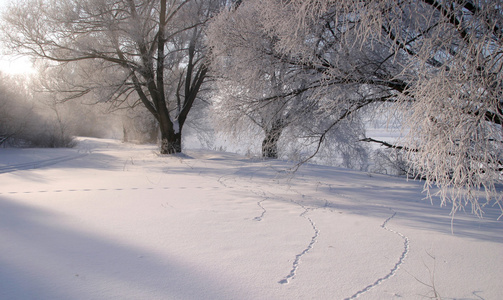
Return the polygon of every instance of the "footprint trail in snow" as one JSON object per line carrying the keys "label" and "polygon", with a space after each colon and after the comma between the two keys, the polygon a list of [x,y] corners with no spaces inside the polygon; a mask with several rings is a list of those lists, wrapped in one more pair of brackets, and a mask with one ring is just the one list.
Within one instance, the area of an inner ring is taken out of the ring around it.
{"label": "footprint trail in snow", "polygon": [[[314,233],[312,237],[310,242],[303,251],[296,255],[289,274],[282,279],[277,282],[280,284],[288,284],[295,276],[301,262],[301,258],[305,255],[312,249],[318,238],[319,234],[319,230],[316,226],[315,222],[309,217],[307,215],[310,209],[298,202],[292,199],[286,199],[285,198],[286,202],[290,202],[301,207],[304,211],[298,216],[308,220],[312,228]],[[257,205],[262,209],[261,215],[252,219],[255,221],[262,221],[267,211],[263,204],[264,202],[273,198],[284,198],[273,194],[274,193],[269,192],[271,196],[266,195],[266,192],[262,191],[258,192],[248,188],[244,188],[262,198],[261,200],[257,201]],[[225,178],[225,175],[218,179],[221,184],[227,188],[234,188],[226,182],[231,178]],[[306,197],[300,193],[295,191],[299,196]]]}
{"label": "footprint trail in snow", "polygon": [[290,272],[286,277],[279,281],[278,282],[278,283],[283,284],[288,284],[295,276],[300,263],[301,258],[311,250],[316,242],[319,235],[319,230],[316,226],[312,219],[306,216],[308,209],[303,206],[300,204],[298,205],[302,206],[305,210],[300,216],[306,218],[310,223],[313,228],[314,232],[314,234],[309,244],[301,253],[297,254],[292,266],[292,268]]}
{"label": "footprint trail in snow", "polygon": [[347,300],[354,299],[367,292],[373,288],[381,284],[381,283],[395,275],[400,266],[404,263],[406,257],[409,252],[409,238],[400,233],[387,227],[387,223],[396,216],[397,212],[390,208],[394,212],[391,216],[385,220],[381,226],[384,229],[399,236],[403,239],[404,243],[404,249],[399,258],[397,262],[389,272],[385,276],[378,279],[373,283],[367,286],[350,297],[344,299]]}

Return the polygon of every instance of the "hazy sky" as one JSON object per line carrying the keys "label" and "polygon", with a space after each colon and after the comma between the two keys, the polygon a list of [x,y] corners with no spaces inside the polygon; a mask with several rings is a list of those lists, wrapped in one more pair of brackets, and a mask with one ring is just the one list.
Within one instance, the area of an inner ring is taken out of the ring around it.
{"label": "hazy sky", "polygon": [[[15,74],[20,74],[33,72],[32,64],[28,58],[22,57],[17,56],[3,55],[2,45],[0,43],[0,71],[4,73]],[[0,14],[4,9],[10,2],[14,2],[17,0],[0,0]]]}

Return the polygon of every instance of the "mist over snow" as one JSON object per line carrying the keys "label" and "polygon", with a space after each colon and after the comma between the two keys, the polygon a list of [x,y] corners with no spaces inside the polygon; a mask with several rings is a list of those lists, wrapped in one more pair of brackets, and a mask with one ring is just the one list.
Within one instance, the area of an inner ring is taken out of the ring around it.
{"label": "mist over snow", "polygon": [[257,160],[235,154],[205,150],[187,150],[183,155],[161,156],[154,145],[139,145],[104,139],[78,138],[76,147],[71,149],[0,149],[0,299],[354,299],[425,299],[439,295],[444,299],[499,299],[503,294],[503,259],[503,221],[498,221],[499,207],[486,207],[483,220],[459,211],[453,220],[449,209],[423,199],[421,182],[324,166],[304,165],[294,174],[288,173],[291,164],[278,160]]}

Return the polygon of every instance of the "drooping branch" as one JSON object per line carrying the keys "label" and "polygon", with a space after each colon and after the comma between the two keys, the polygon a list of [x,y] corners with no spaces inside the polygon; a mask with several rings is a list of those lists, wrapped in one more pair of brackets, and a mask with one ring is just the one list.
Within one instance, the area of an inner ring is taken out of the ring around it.
{"label": "drooping branch", "polygon": [[419,150],[417,149],[410,148],[403,146],[391,144],[387,142],[379,140],[374,139],[369,137],[362,139],[359,140],[365,142],[370,142],[379,144],[388,148],[392,148],[393,149],[409,151],[414,152],[419,152]]}

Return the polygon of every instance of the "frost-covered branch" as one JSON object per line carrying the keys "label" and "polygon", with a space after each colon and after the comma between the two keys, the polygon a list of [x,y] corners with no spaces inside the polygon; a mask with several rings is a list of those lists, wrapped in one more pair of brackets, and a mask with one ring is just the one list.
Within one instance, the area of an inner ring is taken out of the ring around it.
{"label": "frost-covered branch", "polygon": [[[224,12],[218,17],[211,30],[218,38],[211,45],[219,63],[233,68],[236,74],[247,74],[247,78],[256,78],[265,65],[274,66],[286,65],[297,72],[297,76],[285,77],[286,84],[291,84],[303,76],[308,80],[302,91],[293,86],[281,92],[252,98],[273,102],[296,93],[309,94],[318,113],[312,116],[319,121],[324,118],[331,121],[318,123],[320,135],[317,148],[339,120],[353,115],[352,111],[365,99],[388,99],[381,102],[375,100],[373,107],[394,112],[406,134],[402,138],[402,149],[408,162],[426,178],[426,190],[433,184],[440,186],[440,196],[444,204],[451,203],[454,211],[469,204],[475,213],[480,213],[483,198],[501,203],[503,195],[495,186],[503,183],[500,170],[503,157],[503,149],[498,141],[503,141],[502,119],[503,71],[503,11],[494,1],[474,2],[461,0],[435,1],[430,0],[412,1],[382,0],[378,1],[270,0],[248,0],[234,10]],[[257,86],[246,84],[238,90],[241,96],[246,95]]]}

